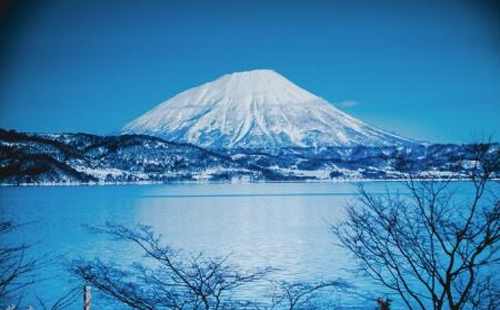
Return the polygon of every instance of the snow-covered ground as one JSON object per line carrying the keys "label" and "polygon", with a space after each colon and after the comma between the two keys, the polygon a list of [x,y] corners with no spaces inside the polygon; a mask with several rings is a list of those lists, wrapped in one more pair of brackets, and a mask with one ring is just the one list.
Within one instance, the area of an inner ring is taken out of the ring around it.
{"label": "snow-covered ground", "polygon": [[[279,182],[312,181],[318,182],[376,180],[396,180],[404,178],[405,174],[398,166],[396,158],[402,156],[413,165],[413,176],[423,178],[431,177],[447,179],[451,178],[458,179],[466,178],[468,169],[473,169],[478,163],[469,155],[467,146],[453,145],[430,145],[406,147],[395,149],[390,147],[320,148],[299,148],[275,150],[273,154],[258,150],[231,150],[219,154],[189,145],[171,143],[154,137],[144,136],[94,136],[83,134],[38,135],[8,132],[0,130],[0,184],[42,184],[46,185],[61,184],[69,185],[78,184],[105,184],[175,182]],[[494,145],[498,151],[499,146]]]}

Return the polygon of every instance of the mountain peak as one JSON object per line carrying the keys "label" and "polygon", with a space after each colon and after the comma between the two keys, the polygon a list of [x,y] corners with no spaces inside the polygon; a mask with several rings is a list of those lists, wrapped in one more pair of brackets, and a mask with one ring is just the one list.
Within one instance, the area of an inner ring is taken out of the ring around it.
{"label": "mountain peak", "polygon": [[368,125],[340,111],[323,99],[301,88],[275,71],[267,69],[256,70],[227,74],[211,82],[206,83],[183,92],[162,103],[124,127],[121,133],[135,133],[156,136],[175,142],[185,142],[213,149],[238,147],[249,148],[314,147],[321,146],[354,146],[358,145],[373,146],[400,145],[414,143],[412,141]]}
{"label": "mountain peak", "polygon": [[253,69],[255,70],[242,71],[238,71],[228,74],[225,75],[230,76],[235,76],[233,77],[242,76],[275,76],[282,77],[282,75],[271,69]]}
{"label": "mountain peak", "polygon": [[258,96],[259,97],[265,97],[260,100],[264,103],[272,103],[276,101],[286,101],[290,102],[297,101],[309,101],[317,98],[316,96],[306,91],[273,70],[266,69],[237,72],[225,75],[211,82],[201,85],[200,88],[214,90],[219,93],[219,98],[230,98],[234,101],[245,102],[245,98]]}
{"label": "mountain peak", "polygon": [[253,70],[234,72],[223,76],[220,78],[225,78],[228,80],[241,80],[259,82],[264,82],[285,83],[283,82],[293,83],[288,80],[282,75],[275,71],[271,69],[257,69]]}

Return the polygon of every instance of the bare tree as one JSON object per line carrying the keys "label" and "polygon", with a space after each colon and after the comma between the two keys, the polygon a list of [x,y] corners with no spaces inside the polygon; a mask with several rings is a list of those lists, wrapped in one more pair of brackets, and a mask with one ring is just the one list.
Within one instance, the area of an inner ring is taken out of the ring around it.
{"label": "bare tree", "polygon": [[152,259],[153,268],[139,263],[134,263],[128,268],[123,268],[111,263],[104,262],[98,259],[91,261],[78,260],[71,263],[70,268],[71,272],[103,293],[112,298],[126,304],[132,308],[148,310],[159,309],[225,309],[245,304],[242,300],[234,299],[235,291],[245,285],[262,280],[272,269],[264,269],[253,272],[245,272],[228,263],[228,256],[216,258],[207,258],[201,254],[195,256],[183,254],[169,246],[161,245],[160,237],[155,235],[151,227],[140,225],[135,229],[130,229],[124,226],[109,223],[101,227],[93,228],[93,232],[109,234],[119,240],[131,241],[141,248],[147,258]]}
{"label": "bare tree", "polygon": [[467,156],[462,159],[460,171],[467,171],[469,182],[457,187],[450,177],[439,177],[409,174],[405,184],[408,193],[395,193],[388,190],[382,195],[370,194],[362,185],[359,190],[360,199],[347,207],[347,217],[332,227],[342,246],[350,252],[358,263],[358,271],[398,294],[409,309],[498,309],[500,286],[497,274],[499,264],[500,216],[499,183],[494,180],[500,169],[500,151],[497,144],[470,144]]}
{"label": "bare tree", "polygon": [[334,309],[339,308],[340,300],[333,298],[341,292],[345,293],[348,290],[352,288],[352,285],[341,279],[322,281],[315,282],[297,281],[293,282],[283,281],[274,281],[275,286],[271,294],[271,302],[266,305],[265,309],[270,310],[279,309],[288,310],[311,309]]}
{"label": "bare tree", "polygon": [[[31,285],[35,283],[33,275],[39,263],[36,259],[27,257],[27,251],[33,245],[23,244],[10,245],[3,241],[0,245],[0,307],[3,308],[9,305],[13,305],[17,306],[21,303],[25,290]],[[0,222],[0,238],[4,238],[10,233],[20,227],[9,221]]]}
{"label": "bare tree", "polygon": [[[242,309],[264,309],[269,310],[284,309],[288,310],[311,309],[312,305],[319,305],[314,301],[323,300],[331,300],[319,294],[323,292],[331,293],[335,289],[343,289],[351,286],[341,279],[331,281],[303,282],[268,281],[266,277],[276,269],[269,267],[251,272],[246,272],[228,262],[228,257],[209,258],[201,254],[195,255],[187,255],[169,246],[162,244],[160,236],[155,235],[151,227],[140,225],[133,229],[110,223],[101,226],[89,228],[95,233],[107,234],[119,240],[135,243],[151,261],[137,262],[125,267],[98,259],[90,260],[74,260],[69,265],[70,272],[112,300],[125,304],[134,309],[147,310],[169,309],[180,310],[191,309],[195,310]],[[259,297],[243,289],[253,286],[257,290],[264,288],[266,293]]]}
{"label": "bare tree", "polygon": [[[6,242],[8,234],[30,223],[19,224],[15,224],[11,221],[0,222],[0,238],[3,240],[0,244],[0,309],[18,309],[26,306],[26,296],[33,292],[33,285],[44,280],[37,276],[39,270],[55,263],[56,258],[45,255],[35,257],[31,251],[36,244],[16,243],[11,244]],[[34,293],[36,300],[41,308],[47,310],[61,310],[69,307],[75,302],[77,296],[75,289],[70,289],[59,298],[53,302],[49,304],[42,298]]]}

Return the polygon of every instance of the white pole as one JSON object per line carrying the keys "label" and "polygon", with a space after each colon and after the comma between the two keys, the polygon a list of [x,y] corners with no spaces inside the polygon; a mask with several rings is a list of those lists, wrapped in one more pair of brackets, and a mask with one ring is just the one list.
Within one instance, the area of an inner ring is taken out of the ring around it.
{"label": "white pole", "polygon": [[91,287],[88,285],[84,285],[83,300],[83,310],[90,310],[91,308]]}

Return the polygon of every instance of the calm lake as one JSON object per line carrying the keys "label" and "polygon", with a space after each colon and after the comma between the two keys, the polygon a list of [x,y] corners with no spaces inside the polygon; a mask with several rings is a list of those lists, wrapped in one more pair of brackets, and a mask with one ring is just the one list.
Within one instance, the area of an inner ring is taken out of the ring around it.
{"label": "calm lake", "polygon": [[[52,255],[63,254],[68,258],[92,258],[97,256],[120,263],[140,258],[137,248],[114,241],[105,236],[90,234],[82,225],[98,225],[110,221],[121,224],[132,225],[139,223],[153,226],[155,231],[162,234],[164,242],[189,252],[203,252],[208,255],[226,255],[232,252],[231,261],[248,270],[269,266],[279,268],[277,278],[293,280],[310,280],[341,277],[351,279],[351,275],[344,269],[352,266],[346,253],[335,245],[335,240],[330,230],[330,224],[342,218],[345,205],[356,198],[356,183],[333,183],[199,184],[165,185],[70,186],[66,187],[0,187],[0,210],[2,219],[11,219],[19,223],[29,223],[1,242],[14,242],[39,243],[32,249],[36,255],[48,254]],[[37,293],[48,298],[58,295],[68,286],[66,276],[61,266],[42,269],[40,277],[56,277],[35,287]],[[371,193],[382,193],[388,188],[392,191],[406,191],[399,183],[370,182],[365,184]],[[380,289],[373,287],[374,296],[380,293]]]}

